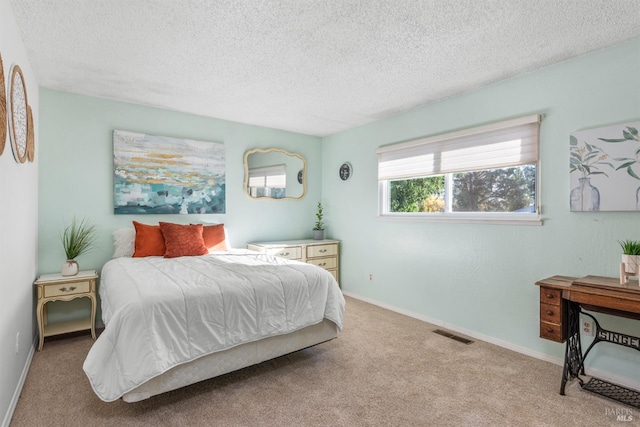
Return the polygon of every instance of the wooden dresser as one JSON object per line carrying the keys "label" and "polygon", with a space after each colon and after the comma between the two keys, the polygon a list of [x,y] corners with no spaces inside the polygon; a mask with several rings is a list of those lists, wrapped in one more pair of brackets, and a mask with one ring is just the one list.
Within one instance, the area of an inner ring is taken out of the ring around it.
{"label": "wooden dresser", "polygon": [[295,240],[266,242],[248,243],[248,249],[289,259],[304,262],[318,266],[330,272],[339,283],[339,241],[335,240],[309,240]]}

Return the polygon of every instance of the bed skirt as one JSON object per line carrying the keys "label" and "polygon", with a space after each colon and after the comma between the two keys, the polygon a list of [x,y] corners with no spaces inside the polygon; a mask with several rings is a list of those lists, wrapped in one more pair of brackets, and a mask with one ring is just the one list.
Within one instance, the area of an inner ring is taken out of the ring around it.
{"label": "bed skirt", "polygon": [[268,360],[294,352],[332,339],[337,338],[338,330],[336,324],[329,320],[325,319],[321,322],[288,334],[270,337],[253,342],[242,344],[226,350],[210,354],[190,362],[174,367],[163,374],[152,379],[123,395],[122,400],[130,403],[140,401],[159,394],[199,382]]}

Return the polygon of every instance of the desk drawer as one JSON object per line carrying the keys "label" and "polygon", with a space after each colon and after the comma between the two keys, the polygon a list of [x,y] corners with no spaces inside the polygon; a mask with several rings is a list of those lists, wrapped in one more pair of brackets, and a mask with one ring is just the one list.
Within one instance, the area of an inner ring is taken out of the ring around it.
{"label": "desk drawer", "polygon": [[565,336],[562,325],[555,324],[553,323],[549,323],[541,321],[540,324],[540,337],[542,338],[561,343],[565,341]]}
{"label": "desk drawer", "polygon": [[90,281],[78,281],[80,282],[75,282],[63,284],[55,284],[43,286],[44,290],[44,298],[59,296],[73,295],[75,294],[86,293],[90,291]]}
{"label": "desk drawer", "polygon": [[559,324],[561,324],[563,319],[561,308],[561,306],[554,305],[541,303],[540,306],[540,320],[544,322]]}
{"label": "desk drawer", "polygon": [[540,303],[541,303],[559,306],[561,305],[562,297],[562,291],[557,289],[549,289],[551,288],[540,287]]}

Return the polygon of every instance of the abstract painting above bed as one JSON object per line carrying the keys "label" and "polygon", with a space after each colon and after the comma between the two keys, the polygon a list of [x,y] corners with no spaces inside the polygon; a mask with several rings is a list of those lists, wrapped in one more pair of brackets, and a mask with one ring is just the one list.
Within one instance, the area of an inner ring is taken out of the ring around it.
{"label": "abstract painting above bed", "polygon": [[114,214],[196,214],[225,213],[225,144],[142,134],[118,130],[114,130],[113,136],[114,150]]}
{"label": "abstract painting above bed", "polygon": [[104,401],[112,401],[176,366],[188,363],[201,357],[265,338],[289,334],[328,319],[342,329],[345,300],[334,278],[328,271],[313,265],[245,250],[232,250],[208,255],[172,258],[157,257],[133,258],[124,257],[111,259],[102,269],[100,292],[105,329],[91,348],[83,367],[96,394]]}

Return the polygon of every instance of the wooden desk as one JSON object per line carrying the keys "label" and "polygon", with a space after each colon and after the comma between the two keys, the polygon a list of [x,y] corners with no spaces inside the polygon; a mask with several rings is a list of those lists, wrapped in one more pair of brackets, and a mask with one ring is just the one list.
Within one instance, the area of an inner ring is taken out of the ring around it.
{"label": "wooden desk", "polygon": [[[591,349],[599,342],[607,342],[640,350],[640,338],[604,329],[600,326],[596,318],[582,310],[640,320],[640,287],[635,283],[620,284],[618,278],[591,276],[580,278],[564,276],[554,276],[535,283],[540,287],[540,337],[558,342],[566,342],[566,348],[560,394],[564,396],[567,380],[578,379],[582,387],[588,388],[579,375],[585,375],[584,362]],[[580,337],[580,313],[593,319],[595,327],[595,335],[594,340],[585,352],[582,351]],[[614,385],[631,395],[631,399],[623,402],[640,408],[640,393]]]}

